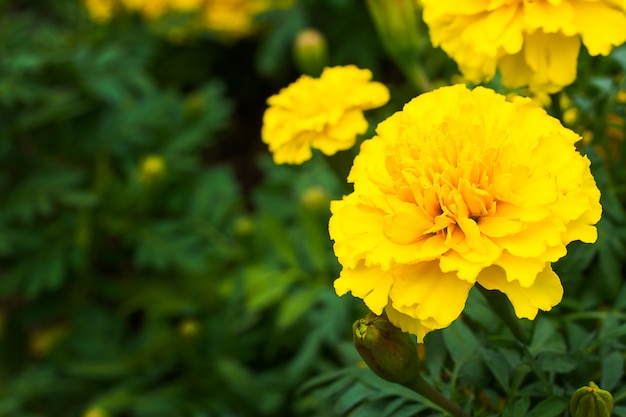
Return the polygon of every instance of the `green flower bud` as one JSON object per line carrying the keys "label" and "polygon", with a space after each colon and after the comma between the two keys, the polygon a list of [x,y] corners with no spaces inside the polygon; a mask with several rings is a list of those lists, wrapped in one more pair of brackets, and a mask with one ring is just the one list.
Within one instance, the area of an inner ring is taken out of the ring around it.
{"label": "green flower bud", "polygon": [[613,408],[613,398],[610,392],[600,389],[594,382],[590,382],[589,386],[585,386],[578,389],[573,395],[570,402],[570,414],[574,417],[608,417],[612,414]]}
{"label": "green flower bud", "polygon": [[383,45],[390,54],[396,57],[408,55],[416,55],[423,41],[419,30],[418,7],[416,0],[367,0],[366,4]]}
{"label": "green flower bud", "polygon": [[415,378],[419,371],[419,362],[416,344],[409,334],[403,332],[388,321],[386,315],[377,316],[373,313],[368,313],[367,317],[357,320],[353,325],[353,339],[355,347],[369,368],[380,377],[388,381],[401,384],[406,384]]}
{"label": "green flower bud", "polygon": [[293,55],[296,66],[302,73],[317,77],[321,74],[324,68],[328,63],[328,53],[326,41],[322,33],[315,29],[305,29],[298,33],[293,46]]}

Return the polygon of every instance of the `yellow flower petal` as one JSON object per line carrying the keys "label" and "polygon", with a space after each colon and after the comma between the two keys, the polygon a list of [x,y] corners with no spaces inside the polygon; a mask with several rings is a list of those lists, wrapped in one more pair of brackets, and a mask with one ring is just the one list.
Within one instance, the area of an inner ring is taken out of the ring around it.
{"label": "yellow flower petal", "polygon": [[338,295],[343,295],[350,291],[356,297],[362,298],[368,307],[375,313],[380,315],[388,300],[389,291],[393,281],[390,273],[377,268],[370,268],[359,265],[353,269],[345,268],[342,270],[339,278],[335,280],[334,286]]}
{"label": "yellow flower petal", "polygon": [[389,295],[392,307],[398,311],[424,322],[430,321],[431,327],[436,328],[446,327],[459,316],[463,309],[472,283],[459,280],[454,273],[445,273],[441,271],[437,262],[433,261],[412,265],[399,267],[392,271],[393,281]]}
{"label": "yellow flower petal", "polygon": [[621,10],[599,2],[578,2],[574,19],[576,25],[579,29],[583,42],[591,55],[608,55],[614,46],[618,46],[626,42],[626,17],[623,2]]}
{"label": "yellow flower petal", "polygon": [[558,276],[554,273],[548,264],[543,271],[538,274],[533,284],[528,287],[523,287],[516,281],[509,282],[503,270],[496,266],[491,267],[484,270],[479,277],[478,282],[487,289],[492,290],[498,290],[506,294],[511,302],[518,317],[522,318],[535,319],[538,310],[548,311],[562,300],[563,290]]}
{"label": "yellow flower petal", "polygon": [[404,332],[408,332],[417,336],[418,343],[422,343],[426,334],[437,329],[434,327],[428,327],[425,322],[414,318],[410,315],[401,313],[390,304],[385,309],[389,321]]}

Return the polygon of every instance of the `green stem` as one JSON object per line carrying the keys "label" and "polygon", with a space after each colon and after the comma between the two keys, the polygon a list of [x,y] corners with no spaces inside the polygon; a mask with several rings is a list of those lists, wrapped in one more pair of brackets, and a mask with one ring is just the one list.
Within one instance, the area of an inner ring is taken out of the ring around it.
{"label": "green stem", "polygon": [[396,63],[411,85],[416,91],[419,94],[430,91],[433,89],[432,85],[422,67],[415,61],[415,57],[407,57],[400,54],[398,55],[392,55]]}
{"label": "green stem", "polygon": [[448,412],[455,417],[471,417],[466,412],[438,391],[418,374],[413,380],[403,385],[428,399]]}

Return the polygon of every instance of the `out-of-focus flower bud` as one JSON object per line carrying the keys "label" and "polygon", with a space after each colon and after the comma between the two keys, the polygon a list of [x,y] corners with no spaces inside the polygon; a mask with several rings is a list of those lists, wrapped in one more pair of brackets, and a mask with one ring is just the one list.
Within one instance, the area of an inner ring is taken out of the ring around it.
{"label": "out-of-focus flower bud", "polygon": [[590,130],[586,130],[582,132],[582,144],[585,146],[591,144],[593,141],[593,132],[590,131]]}
{"label": "out-of-focus flower bud", "polygon": [[307,209],[311,211],[316,211],[324,209],[325,211],[329,211],[330,198],[328,194],[325,189],[319,186],[313,186],[306,189],[302,194],[300,198],[303,206]]}
{"label": "out-of-focus flower bud", "polygon": [[600,389],[594,382],[590,382],[589,385],[579,388],[573,395],[570,402],[570,414],[574,417],[608,417],[612,414],[613,408],[613,398],[610,392]]}
{"label": "out-of-focus flower bud", "polygon": [[293,56],[296,66],[302,73],[317,77],[321,74],[324,68],[328,63],[328,50],[326,41],[322,33],[315,29],[309,28],[299,32],[295,39],[293,47]]}
{"label": "out-of-focus flower bud", "polygon": [[166,168],[166,164],[165,160],[161,157],[156,155],[149,155],[143,159],[140,168],[140,181],[143,183],[148,184],[153,182],[161,177],[165,172]]}
{"label": "out-of-focus flower bud", "polygon": [[185,319],[179,323],[178,330],[182,337],[189,338],[193,338],[199,333],[200,329],[200,325],[198,321],[193,319]]}
{"label": "out-of-focus flower bud", "polygon": [[413,55],[417,56],[422,40],[420,35],[418,19],[418,6],[415,0],[367,0],[367,5],[380,38],[383,45],[391,55],[397,57],[405,55]]}
{"label": "out-of-focus flower bud", "polygon": [[250,217],[246,216],[240,216],[235,220],[234,225],[234,231],[236,235],[241,236],[248,236],[253,232],[254,228],[254,223]]}
{"label": "out-of-focus flower bud", "polygon": [[29,340],[29,350],[35,357],[40,358],[46,357],[54,348],[54,347],[66,337],[68,333],[67,325],[63,324],[59,324],[35,330],[31,334]]}
{"label": "out-of-focus flower bud", "polygon": [[109,417],[110,415],[106,410],[100,407],[92,407],[87,410],[83,413],[83,417]]}
{"label": "out-of-focus flower bud", "polygon": [[357,320],[353,325],[353,340],[357,350],[369,368],[380,377],[388,381],[401,384],[406,384],[415,378],[419,371],[419,362],[416,344],[409,334],[403,332],[388,321],[385,315],[378,316],[373,313],[368,313],[367,317]]}
{"label": "out-of-focus flower bud", "polygon": [[205,111],[206,107],[206,102],[205,98],[201,93],[197,92],[193,92],[187,96],[184,104],[184,108],[187,115],[193,117],[200,115]]}

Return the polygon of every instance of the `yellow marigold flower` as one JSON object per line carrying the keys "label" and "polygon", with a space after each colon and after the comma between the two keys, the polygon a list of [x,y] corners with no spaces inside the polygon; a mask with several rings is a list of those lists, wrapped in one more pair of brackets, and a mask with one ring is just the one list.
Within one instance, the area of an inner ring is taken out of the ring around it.
{"label": "yellow marigold flower", "polygon": [[423,0],[424,18],[429,27],[432,43],[446,51],[457,63],[462,73],[470,80],[477,82],[494,77],[497,68],[501,70],[502,84],[514,88],[528,85],[531,90],[552,93],[573,82],[576,78],[577,60],[581,39],[591,55],[608,55],[613,47],[626,42],[626,2],[614,0],[596,0],[592,1],[576,0],[476,0],[471,2],[460,0]]}
{"label": "yellow marigold flower", "polygon": [[377,136],[364,142],[347,179],[354,184],[354,192],[331,204],[330,235],[334,242],[334,250],[343,268],[334,286],[339,296],[349,292],[362,299],[374,313],[381,314],[385,307],[389,319],[397,326],[416,335],[420,343],[428,332],[449,326],[462,312],[470,289],[477,283],[490,290],[497,289],[508,296],[518,317],[533,319],[539,310],[547,311],[561,301],[563,289],[550,264],[566,254],[566,245],[574,239],[593,243],[597,237],[595,224],[601,216],[600,193],[590,172],[590,161],[577,152],[573,144],[581,138],[526,98],[516,97],[512,102],[491,90],[480,87],[471,91],[461,84],[420,95],[378,126]]}
{"label": "yellow marigold flower", "polygon": [[320,149],[325,155],[333,155],[338,151],[348,149],[355,144],[357,135],[365,133],[368,127],[368,123],[363,114],[364,110],[375,108],[386,104],[389,99],[389,91],[383,84],[371,81],[372,75],[371,71],[350,65],[325,69],[319,78],[313,78],[307,75],[301,76],[298,80],[268,99],[269,108],[265,111],[262,130],[262,139],[268,145],[276,163],[300,164],[312,157],[311,148]]}

